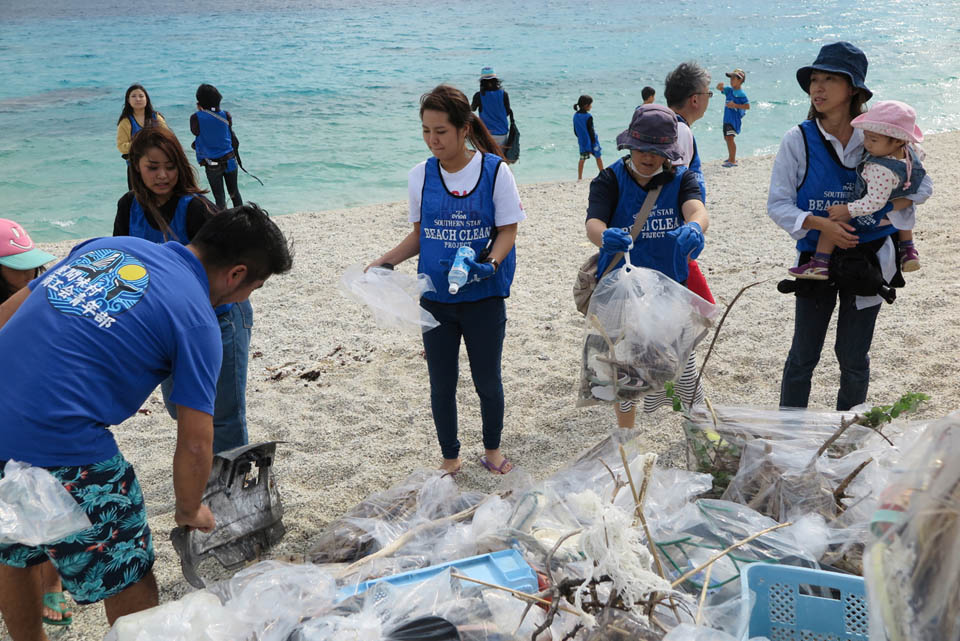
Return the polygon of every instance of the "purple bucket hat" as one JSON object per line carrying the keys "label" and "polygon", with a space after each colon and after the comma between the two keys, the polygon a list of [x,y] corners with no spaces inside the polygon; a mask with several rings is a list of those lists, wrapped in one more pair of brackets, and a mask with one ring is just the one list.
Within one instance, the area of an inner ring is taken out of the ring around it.
{"label": "purple bucket hat", "polygon": [[650,104],[642,105],[635,110],[629,126],[625,131],[618,135],[616,140],[618,150],[628,149],[658,154],[672,161],[678,160],[683,156],[677,141],[677,117],[673,111],[663,105]]}

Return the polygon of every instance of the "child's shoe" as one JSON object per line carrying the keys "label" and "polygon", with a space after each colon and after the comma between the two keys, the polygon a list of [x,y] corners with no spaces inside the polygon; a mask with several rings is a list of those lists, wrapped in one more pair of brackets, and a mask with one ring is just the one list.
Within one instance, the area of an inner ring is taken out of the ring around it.
{"label": "child's shoe", "polygon": [[806,263],[787,270],[790,275],[798,279],[821,280],[828,280],[829,276],[829,272],[828,263],[814,259],[812,259]]}
{"label": "child's shoe", "polygon": [[914,246],[901,247],[900,266],[901,272],[911,272],[919,270],[921,267],[919,260],[919,256],[918,252]]}

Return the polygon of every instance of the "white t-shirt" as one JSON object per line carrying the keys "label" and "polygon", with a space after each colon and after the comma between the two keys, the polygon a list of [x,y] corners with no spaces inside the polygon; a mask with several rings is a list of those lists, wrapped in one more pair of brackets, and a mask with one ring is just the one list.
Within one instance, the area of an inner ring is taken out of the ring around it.
{"label": "white t-shirt", "polygon": [[690,128],[687,124],[678,120],[677,125],[677,130],[678,134],[677,141],[678,145],[681,149],[682,157],[673,163],[676,166],[684,166],[689,167],[694,155],[694,137]]}
{"label": "white t-shirt", "polygon": [[[500,227],[520,222],[526,218],[519,196],[515,179],[506,162],[500,164],[494,188],[493,201],[495,212],[495,226]],[[440,167],[441,174],[447,190],[456,195],[468,194],[479,182],[482,165],[482,154],[477,151],[463,169],[457,172],[448,172]],[[408,177],[409,222],[415,223],[420,222],[421,198],[425,176],[426,161],[423,161],[410,170]]]}

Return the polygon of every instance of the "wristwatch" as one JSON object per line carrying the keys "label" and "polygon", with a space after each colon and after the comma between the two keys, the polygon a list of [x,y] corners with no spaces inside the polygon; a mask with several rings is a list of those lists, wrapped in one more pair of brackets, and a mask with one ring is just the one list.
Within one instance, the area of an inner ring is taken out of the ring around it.
{"label": "wristwatch", "polygon": [[496,273],[499,267],[499,262],[495,258],[489,257],[487,260],[487,262],[493,265]]}

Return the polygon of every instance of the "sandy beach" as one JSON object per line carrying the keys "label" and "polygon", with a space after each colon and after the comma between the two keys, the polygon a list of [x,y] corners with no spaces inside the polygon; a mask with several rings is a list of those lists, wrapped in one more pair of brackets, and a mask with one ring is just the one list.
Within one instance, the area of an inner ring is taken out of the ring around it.
{"label": "sandy beach", "polygon": [[[418,337],[378,329],[366,309],[343,298],[336,287],[341,274],[350,264],[370,262],[409,231],[405,202],[345,210],[295,214],[275,219],[296,246],[293,272],[272,279],[251,298],[256,314],[249,367],[247,415],[251,442],[279,440],[275,467],[286,512],[287,536],[273,552],[274,557],[303,556],[322,527],[367,495],[395,484],[416,468],[437,466],[440,456],[430,412],[426,364]],[[520,227],[517,248],[517,272],[507,305],[508,323],[502,370],[507,400],[503,448],[521,471],[542,479],[615,426],[611,407],[574,407],[584,321],[573,305],[570,291],[578,265],[595,250],[586,240],[583,224],[589,186],[586,181],[522,185],[520,191],[528,218]],[[766,216],[766,198],[773,156],[743,158],[738,168],[725,169],[717,162],[704,165],[711,222],[700,263],[719,305],[728,304],[745,284],[770,279],[746,292],[730,313],[704,375],[706,394],[715,405],[772,406],[777,404],[781,371],[792,334],[793,298],[774,289],[794,257],[793,241]],[[895,304],[882,306],[873,343],[869,404],[890,404],[906,392],[925,392],[932,397],[917,416],[938,417],[960,407],[960,387],[955,373],[960,337],[960,233],[952,228],[960,200],[953,188],[960,180],[960,132],[931,136],[924,146],[936,194],[918,210],[916,236],[923,269],[910,275]],[[158,389],[138,413],[114,430],[122,451],[135,467],[146,497],[158,560],[154,567],[163,603],[190,592],[168,537],[174,525],[171,471],[176,425],[164,412]],[[501,480],[481,468],[480,414],[463,349],[458,399],[464,471],[456,479],[461,487],[491,492]],[[666,409],[638,421],[640,440],[667,465],[684,466],[684,443],[678,415]],[[79,608],[67,630],[46,627],[52,640],[98,640],[108,631],[102,605]],[[813,382],[810,407],[833,409],[839,376],[831,331]],[[74,243],[44,244],[43,249],[62,257]],[[398,268],[415,274],[415,260]],[[301,377],[307,372],[320,373],[313,381]],[[697,351],[702,362],[707,344]]]}

